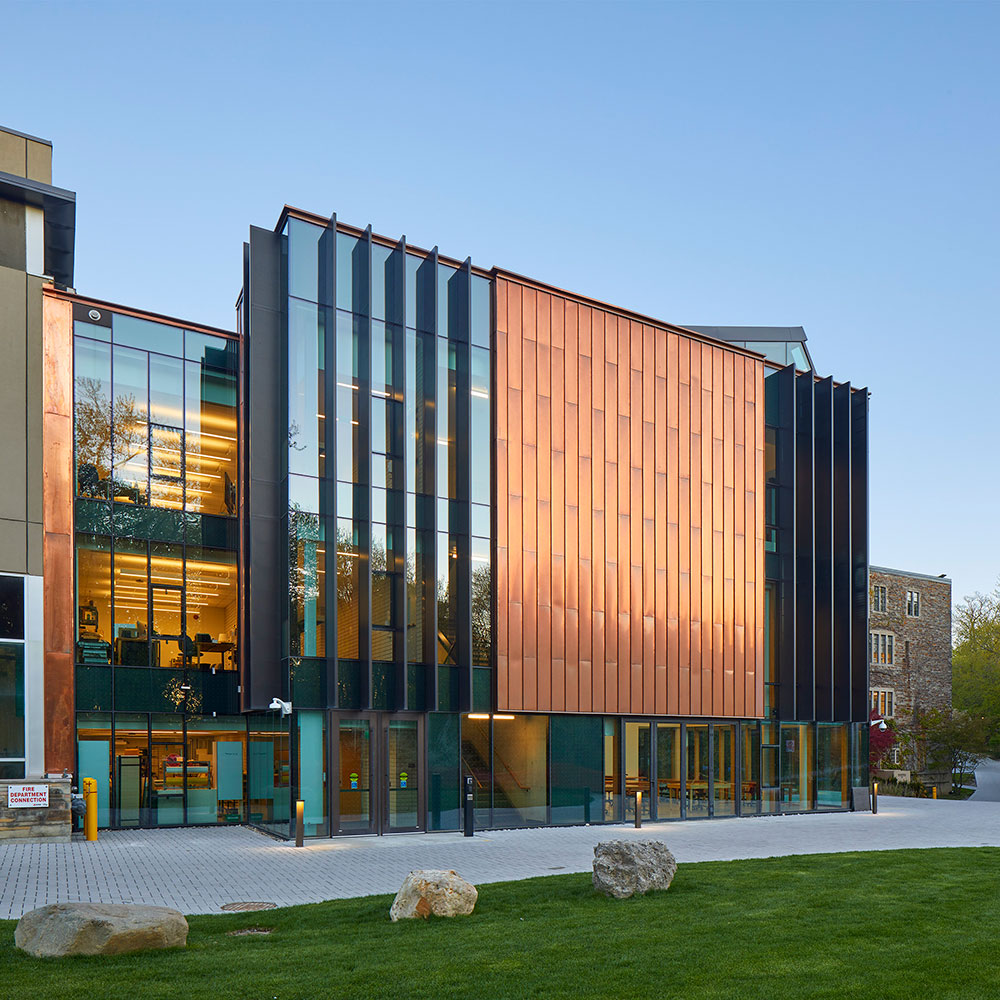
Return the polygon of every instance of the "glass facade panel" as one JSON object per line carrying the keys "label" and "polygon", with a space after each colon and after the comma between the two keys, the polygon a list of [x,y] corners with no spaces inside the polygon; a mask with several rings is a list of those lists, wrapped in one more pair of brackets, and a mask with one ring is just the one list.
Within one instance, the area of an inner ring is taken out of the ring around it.
{"label": "glass facade panel", "polygon": [[781,727],[780,748],[781,808],[784,813],[814,809],[813,784],[815,776],[815,728],[809,724],[788,725],[784,723]]}
{"label": "glass facade panel", "polygon": [[473,275],[471,281],[472,315],[471,340],[473,344],[483,348],[489,349],[491,341],[491,283],[489,279]]}
{"label": "glass facade panel", "polygon": [[273,715],[269,718],[251,717],[249,723],[247,778],[249,807],[249,822],[284,837],[290,834],[290,774],[289,733],[286,724]]}
{"label": "glass facade panel", "polygon": [[77,775],[81,788],[83,777],[94,778],[97,783],[98,828],[107,828],[110,823],[111,781],[111,713],[80,713],[77,717]]}
{"label": "glass facade panel", "polygon": [[744,723],[741,727],[741,815],[753,815],[760,811],[761,788],[760,771],[761,748],[760,743],[760,726],[754,723]]}
{"label": "glass facade panel", "polygon": [[490,722],[488,718],[481,719],[464,716],[461,721],[461,765],[462,777],[469,776],[473,777],[474,805],[474,819],[477,827],[491,827],[491,810],[493,786]]}
{"label": "glass facade panel", "polygon": [[659,819],[679,819],[681,815],[682,762],[680,732],[680,724],[656,723],[657,759],[657,815]]}
{"label": "glass facade panel", "polygon": [[493,728],[493,825],[502,828],[543,825],[547,822],[548,793],[547,784],[547,760],[548,716],[518,716],[512,719],[496,719]]}
{"label": "glass facade panel", "polygon": [[569,825],[601,821],[603,814],[603,762],[602,755],[603,719],[597,716],[552,715],[550,719],[551,823]]}
{"label": "glass facade panel", "polygon": [[116,313],[112,317],[112,338],[114,343],[146,351],[152,351],[183,358],[183,330],[175,326],[153,322],[137,317]]}
{"label": "glass facade panel", "polygon": [[641,813],[644,818],[648,818],[650,814],[651,736],[650,722],[625,722],[625,820],[634,820],[637,793],[641,793],[642,806]]}
{"label": "glass facade panel", "polygon": [[116,346],[113,350],[112,462],[111,497],[118,502],[146,505],[149,499],[148,356],[145,352]]}
{"label": "glass facade panel", "polygon": [[24,645],[20,643],[0,642],[0,759],[25,758],[25,703],[24,680]]}
{"label": "glass facade panel", "polygon": [[622,780],[621,763],[620,724],[617,719],[605,718],[603,724],[604,788],[604,822],[618,822],[622,816]]}
{"label": "glass facade panel", "polygon": [[288,314],[288,446],[287,469],[289,473],[311,476],[325,476],[325,350],[326,328],[332,317],[331,310],[290,298]]}
{"label": "glass facade panel", "polygon": [[[113,462],[111,355],[111,346],[78,337],[75,341],[74,360],[74,419],[77,489],[79,496],[110,498],[113,484],[111,478]],[[129,411],[125,401],[118,409],[119,417]]]}
{"label": "glass facade panel", "polygon": [[339,723],[338,750],[339,754],[339,783],[338,802],[340,833],[366,833],[372,830],[372,771],[370,722],[366,719],[342,719]]}
{"label": "glass facade panel", "polygon": [[0,639],[24,639],[24,579],[20,576],[0,575]]}
{"label": "glass facade panel", "polygon": [[329,834],[329,821],[326,786],[327,764],[326,713],[321,711],[300,711],[296,713],[298,724],[298,796],[304,803],[304,835],[309,836],[323,836]]}
{"label": "glass facade panel", "polygon": [[846,809],[850,807],[849,732],[846,725],[819,724],[817,728],[817,797],[816,808],[821,809]]}
{"label": "glass facade panel", "polygon": [[193,512],[234,517],[237,511],[237,402],[236,376],[189,360],[185,365],[184,466],[185,474],[185,509]]}
{"label": "glass facade panel", "polygon": [[337,655],[342,658],[355,659],[359,658],[360,638],[360,625],[361,581],[360,572],[361,550],[358,524],[350,520],[339,517],[337,524]]}
{"label": "glass facade panel", "polygon": [[466,771],[460,764],[461,749],[460,744],[461,717],[457,714],[431,713],[427,716],[427,766],[429,786],[428,803],[428,829],[433,830],[457,830],[461,824],[461,805],[462,779]]}
{"label": "glass facade panel", "polygon": [[[187,772],[182,715],[155,714],[150,717],[151,738],[150,745],[150,763],[152,805],[151,826],[177,826],[185,822]],[[134,746],[138,748],[145,737],[146,719],[143,715],[124,719],[128,739],[134,740]],[[119,744],[121,713],[115,713],[116,748]]]}
{"label": "glass facade panel", "polygon": [[708,817],[709,813],[709,784],[710,750],[709,730],[707,725],[686,724],[687,763],[686,784],[686,818]]}
{"label": "glass facade panel", "polygon": [[187,723],[187,823],[192,824],[241,823],[244,819],[244,800],[246,785],[246,719],[238,716],[231,718],[188,718]]}
{"label": "glass facade panel", "polygon": [[423,791],[420,787],[420,773],[419,726],[417,720],[389,718],[387,725],[387,768],[388,824],[389,830],[417,830],[420,826],[421,798]]}
{"label": "glass facade panel", "polygon": [[289,561],[288,565],[289,595],[289,622],[288,651],[291,656],[319,657],[326,656],[326,544],[324,527],[325,519],[316,514],[307,513],[293,507],[289,511],[288,519]]}
{"label": "glass facade panel", "polygon": [[736,814],[736,802],[737,786],[735,725],[714,725],[713,730],[714,743],[713,752],[713,789],[714,795],[713,816],[732,816]]}

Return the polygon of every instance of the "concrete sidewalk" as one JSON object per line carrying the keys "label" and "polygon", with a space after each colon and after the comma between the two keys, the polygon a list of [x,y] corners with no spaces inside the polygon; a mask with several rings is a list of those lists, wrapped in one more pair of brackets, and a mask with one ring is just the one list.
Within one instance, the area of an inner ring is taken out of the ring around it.
{"label": "concrete sidewalk", "polygon": [[976,780],[976,791],[969,797],[976,802],[1000,802],[1000,761],[986,759],[980,763],[975,772]]}
{"label": "concrete sidewalk", "polygon": [[664,839],[681,863],[813,853],[949,846],[1000,846],[1000,803],[881,797],[877,816],[864,812],[646,824],[639,832],[630,826],[596,826],[484,832],[470,839],[454,833],[335,839],[309,843],[301,850],[245,828],[205,828],[102,832],[98,844],[0,845],[0,918],[15,918],[35,907],[59,901],[137,902],[172,906],[188,914],[218,912],[223,903],[245,901],[273,902],[281,906],[396,891],[409,870],[417,868],[453,868],[476,884],[591,869],[594,845],[601,840],[638,837]]}

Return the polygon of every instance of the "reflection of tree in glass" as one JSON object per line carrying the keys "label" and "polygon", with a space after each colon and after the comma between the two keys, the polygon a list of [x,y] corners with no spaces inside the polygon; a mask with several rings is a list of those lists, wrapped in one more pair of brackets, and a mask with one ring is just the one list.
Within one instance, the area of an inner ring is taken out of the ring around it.
{"label": "reflection of tree in glass", "polygon": [[[133,394],[122,394],[115,398],[113,406],[104,389],[104,383],[100,378],[78,377],[75,381],[75,424],[77,467],[81,482],[81,491],[86,491],[88,495],[97,495],[100,482],[111,476],[113,487],[126,481],[120,479],[119,470],[146,451],[146,408],[137,402]],[[83,466],[90,466],[94,471],[87,477],[81,474]]]}
{"label": "reflection of tree in glass", "polygon": [[306,560],[305,549],[308,544],[318,548],[322,541],[318,515],[302,511],[297,504],[292,504],[289,510],[288,538],[289,542],[289,594],[292,623],[289,639],[291,655],[301,655],[301,628],[307,604],[318,600],[320,596],[320,583],[318,555],[314,551],[310,560]]}
{"label": "reflection of tree in glass", "polygon": [[486,665],[490,664],[491,630],[492,619],[491,608],[491,571],[489,565],[479,565],[472,571],[471,615],[472,619],[472,654],[473,664]]}

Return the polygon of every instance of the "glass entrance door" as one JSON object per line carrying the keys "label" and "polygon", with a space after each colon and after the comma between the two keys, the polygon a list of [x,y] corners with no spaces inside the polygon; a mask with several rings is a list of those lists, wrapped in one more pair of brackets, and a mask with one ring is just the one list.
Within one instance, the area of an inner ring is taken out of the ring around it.
{"label": "glass entrance door", "polygon": [[382,828],[384,832],[416,831],[423,828],[420,788],[420,736],[418,719],[388,719],[385,725],[385,780],[387,808]]}
{"label": "glass entrance door", "polygon": [[339,833],[373,833],[372,786],[372,762],[371,723],[368,718],[355,719],[341,719],[338,726],[339,736],[339,788],[338,793]]}

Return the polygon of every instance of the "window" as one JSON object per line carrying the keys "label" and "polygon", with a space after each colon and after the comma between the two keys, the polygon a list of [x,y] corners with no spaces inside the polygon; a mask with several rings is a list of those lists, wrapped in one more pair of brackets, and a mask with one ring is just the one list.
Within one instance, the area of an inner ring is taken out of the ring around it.
{"label": "window", "polygon": [[870,663],[892,665],[894,661],[894,635],[890,633],[871,632],[869,644]]}
{"label": "window", "polygon": [[920,617],[920,592],[910,590],[906,594],[906,615],[909,617]]}
{"label": "window", "polygon": [[870,705],[872,710],[877,712],[882,718],[891,718],[894,714],[894,691],[891,689],[876,689],[872,688],[870,694]]}
{"label": "window", "polygon": [[872,589],[872,599],[871,610],[874,612],[885,612],[887,609],[887,590],[886,586],[875,585]]}

